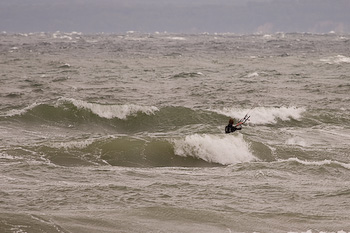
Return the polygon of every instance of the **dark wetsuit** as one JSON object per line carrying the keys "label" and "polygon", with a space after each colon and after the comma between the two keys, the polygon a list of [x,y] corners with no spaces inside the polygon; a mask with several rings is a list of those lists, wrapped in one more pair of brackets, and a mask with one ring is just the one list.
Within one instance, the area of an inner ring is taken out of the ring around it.
{"label": "dark wetsuit", "polygon": [[229,133],[234,132],[237,130],[241,130],[242,128],[243,127],[239,127],[239,128],[235,126],[231,125],[233,124],[228,124],[225,128],[225,133]]}

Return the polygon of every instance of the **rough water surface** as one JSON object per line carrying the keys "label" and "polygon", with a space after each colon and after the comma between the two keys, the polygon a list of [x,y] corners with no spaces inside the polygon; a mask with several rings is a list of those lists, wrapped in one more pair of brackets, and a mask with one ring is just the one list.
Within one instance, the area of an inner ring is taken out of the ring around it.
{"label": "rough water surface", "polygon": [[[350,146],[350,36],[334,34],[287,34],[281,33],[270,35],[200,34],[196,35],[170,34],[146,34],[130,33],[122,35],[67,33],[0,34],[0,232],[263,232],[350,232]],[[232,134],[224,134],[224,128],[230,118],[241,119],[247,114],[252,116],[243,129]]]}

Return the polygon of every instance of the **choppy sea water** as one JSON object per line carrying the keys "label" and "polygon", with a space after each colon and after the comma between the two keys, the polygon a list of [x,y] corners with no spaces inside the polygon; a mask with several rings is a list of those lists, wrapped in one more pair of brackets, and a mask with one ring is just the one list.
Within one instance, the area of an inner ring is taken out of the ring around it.
{"label": "choppy sea water", "polygon": [[[231,34],[202,35],[160,34],[91,35],[59,33],[0,34],[0,232],[350,232],[350,145],[350,36],[333,34],[316,35],[310,34],[238,35]],[[246,114],[252,116],[243,129],[232,134],[224,134],[224,128],[230,118],[241,119]]]}

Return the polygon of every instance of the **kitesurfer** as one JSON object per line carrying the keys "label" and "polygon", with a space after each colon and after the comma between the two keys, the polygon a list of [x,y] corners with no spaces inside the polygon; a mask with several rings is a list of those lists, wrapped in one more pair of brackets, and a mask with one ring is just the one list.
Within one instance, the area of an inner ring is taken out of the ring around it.
{"label": "kitesurfer", "polygon": [[234,124],[234,119],[231,118],[229,121],[229,123],[225,128],[225,133],[229,133],[234,132],[237,130],[241,130],[242,128],[242,122],[240,122],[235,125]]}

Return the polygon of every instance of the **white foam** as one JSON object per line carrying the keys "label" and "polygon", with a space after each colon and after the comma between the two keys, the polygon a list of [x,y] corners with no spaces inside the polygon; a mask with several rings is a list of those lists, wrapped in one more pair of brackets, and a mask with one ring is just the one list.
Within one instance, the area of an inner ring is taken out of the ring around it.
{"label": "white foam", "polygon": [[66,39],[71,40],[74,39],[70,36],[64,34],[60,34],[62,33],[58,31],[58,32],[53,33],[52,36],[54,39]]}
{"label": "white foam", "polygon": [[287,139],[285,143],[289,145],[295,145],[304,147],[308,146],[308,145],[304,139],[300,137],[291,137],[293,138],[289,138],[288,141]]}
{"label": "white foam", "polygon": [[350,169],[350,164],[340,162],[331,160],[326,160],[328,159],[321,161],[309,161],[301,160],[297,158],[290,158],[286,160],[281,160],[280,162],[288,161],[292,161],[297,162],[304,165],[320,166],[327,165],[335,164],[343,167],[347,169]]}
{"label": "white foam", "polygon": [[231,108],[224,108],[220,110],[213,110],[216,112],[227,116],[236,118],[238,120],[244,117],[247,113],[251,116],[248,122],[255,124],[267,124],[276,123],[278,118],[284,121],[290,120],[292,118],[297,120],[297,119],[301,118],[301,114],[306,111],[304,108],[290,107],[259,107],[251,109],[242,109],[233,107]]}
{"label": "white foam", "polygon": [[83,34],[80,32],[76,32],[74,31],[70,33],[65,33],[58,31],[54,33],[53,32],[52,37],[55,39],[64,39],[73,40],[73,38],[74,36],[74,39],[81,38],[79,37]]}
{"label": "white foam", "polygon": [[271,39],[272,37],[272,35],[266,34],[262,36],[264,37],[263,38],[267,39]]}
{"label": "white foam", "polygon": [[39,105],[41,104],[35,103],[32,104],[22,109],[15,109],[9,110],[6,114],[5,112],[4,116],[12,117],[13,116],[25,114],[25,113]]}
{"label": "white foam", "polygon": [[251,73],[246,76],[247,78],[258,77],[259,76],[258,72],[253,72],[255,73]]}
{"label": "white foam", "polygon": [[0,152],[0,159],[13,160],[17,160],[18,158],[18,157],[10,155],[9,155],[6,153]]}
{"label": "white foam", "polygon": [[159,111],[160,110],[156,107],[152,106],[141,106],[133,104],[117,105],[106,105],[94,103],[89,103],[81,100],[77,100],[70,98],[63,98],[59,100],[59,102],[63,101],[67,101],[72,103],[73,104],[77,107],[83,109],[87,109],[94,113],[95,114],[103,118],[111,119],[114,118],[125,119],[129,116],[134,115],[139,112],[145,113],[145,114],[149,115],[153,114],[157,111]]}
{"label": "white foam", "polygon": [[[90,103],[80,100],[76,100],[72,98],[60,98],[54,106],[57,107],[65,102],[69,102],[79,108],[83,109],[87,109],[100,117],[110,119],[114,118],[125,119],[129,116],[135,115],[139,112],[146,113],[144,114],[150,115],[160,110],[156,107],[152,106],[141,106],[133,104],[117,105],[106,105],[94,103]],[[14,109],[10,110],[1,116],[13,117],[12,116],[20,115],[24,114],[30,110],[41,104],[42,103],[34,103],[22,109]]]}
{"label": "white foam", "polygon": [[234,135],[214,135],[204,134],[202,135],[196,134],[192,135],[188,135],[183,139],[173,140],[175,150],[175,154],[181,156],[185,157],[190,156],[201,159],[208,162],[213,163],[217,163],[225,165],[234,164],[252,161],[256,159],[250,151],[248,143],[244,141],[242,134]]}
{"label": "white foam", "polygon": [[65,33],[68,35],[76,35],[80,36],[84,34],[81,32],[72,31],[71,33]]}
{"label": "white foam", "polygon": [[83,149],[88,147],[94,143],[100,141],[102,141],[108,139],[112,139],[116,138],[116,137],[112,135],[107,135],[109,136],[94,138],[80,139],[68,140],[70,141],[54,142],[50,143],[50,146],[55,148],[72,149]]}
{"label": "white foam", "polygon": [[306,231],[290,231],[287,233],[350,233],[350,232],[347,232],[343,230],[337,231],[316,231],[308,230]]}
{"label": "white foam", "polygon": [[94,143],[97,140],[91,139],[87,139],[85,140],[77,141],[59,142],[51,143],[50,145],[55,148],[59,148],[70,149],[74,148],[79,149],[83,149]]}
{"label": "white foam", "polygon": [[350,57],[348,57],[341,55],[336,55],[338,56],[334,56],[326,58],[321,59],[319,60],[328,64],[335,64],[346,63],[350,63]]}
{"label": "white foam", "polygon": [[182,37],[178,37],[175,36],[171,37],[166,37],[167,39],[174,40],[186,40],[186,38]]}

